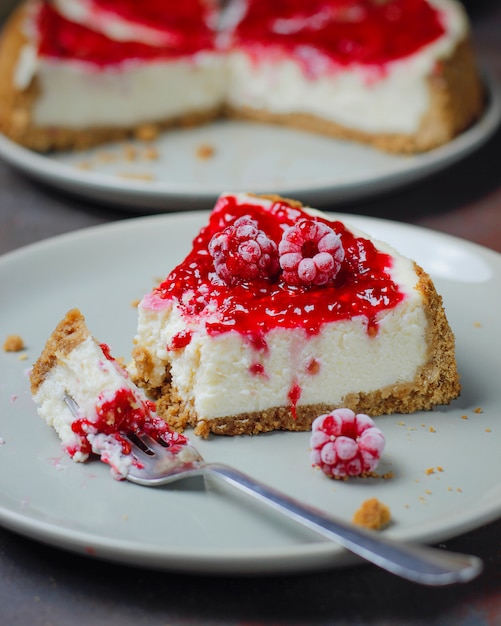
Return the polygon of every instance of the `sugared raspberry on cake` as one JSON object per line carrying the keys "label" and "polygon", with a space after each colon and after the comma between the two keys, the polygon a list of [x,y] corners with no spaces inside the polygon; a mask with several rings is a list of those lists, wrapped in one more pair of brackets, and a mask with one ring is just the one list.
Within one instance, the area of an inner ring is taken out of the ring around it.
{"label": "sugared raspberry on cake", "polygon": [[[111,355],[108,345],[97,343],[88,330],[83,315],[76,309],[69,311],[50,336],[41,355],[34,365],[30,375],[32,393],[40,416],[55,429],[61,440],[64,449],[72,459],[78,462],[86,461],[91,453],[99,455],[102,461],[109,464],[114,477],[123,479],[134,461],[130,453],[130,444],[124,435],[132,433],[147,434],[173,448],[186,444],[186,437],[172,431],[166,423],[156,415],[154,403],[147,399],[144,393],[133,384],[127,372]],[[74,401],[77,415],[74,414],[67,402],[67,397]]]}
{"label": "sugared raspberry on cake", "polygon": [[[255,434],[276,429],[309,430],[315,417],[341,407],[373,416],[393,412],[409,413],[449,402],[460,392],[454,350],[454,338],[431,278],[419,267],[387,245],[327,215],[279,197],[229,193],[219,199],[206,225],[194,239],[191,252],[138,306],[138,326],[131,369],[134,380],[156,398],[159,413],[177,429],[191,424],[198,434]],[[238,248],[239,236],[244,243],[234,266],[220,255]],[[303,261],[315,271],[303,274],[300,269]],[[262,272],[258,269],[259,259],[267,258]],[[250,245],[252,232],[257,246]]]}

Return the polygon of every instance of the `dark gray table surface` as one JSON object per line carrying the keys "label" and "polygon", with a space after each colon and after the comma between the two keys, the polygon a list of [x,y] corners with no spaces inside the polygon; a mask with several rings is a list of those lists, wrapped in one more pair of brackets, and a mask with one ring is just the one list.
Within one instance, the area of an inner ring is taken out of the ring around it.
{"label": "dark gray table surface", "polygon": [[[98,561],[46,546],[0,528],[0,625],[45,625],[88,624],[173,626],[183,624],[252,626],[290,624],[309,626],[316,624],[430,625],[473,626],[501,624],[501,520],[442,544],[447,548],[479,555],[485,562],[485,572],[477,580],[465,585],[439,589],[424,588],[401,580],[372,566],[362,566],[299,575],[263,577],[209,577],[157,572]],[[465,238],[501,252],[501,129],[486,145],[463,161],[424,181],[391,194],[331,209],[388,218],[421,225]],[[39,240],[77,229],[132,217],[132,213],[69,196],[34,182],[0,161],[0,254]],[[501,3],[497,0],[472,2],[466,3],[473,22],[475,42],[480,60],[501,82]]]}

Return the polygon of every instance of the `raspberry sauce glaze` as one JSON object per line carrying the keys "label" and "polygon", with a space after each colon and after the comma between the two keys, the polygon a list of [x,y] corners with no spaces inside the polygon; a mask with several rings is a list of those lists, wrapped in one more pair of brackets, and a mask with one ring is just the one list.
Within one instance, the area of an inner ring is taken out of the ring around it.
{"label": "raspberry sauce glaze", "polygon": [[315,56],[323,70],[327,64],[344,67],[356,64],[380,67],[392,61],[407,57],[439,38],[445,32],[442,14],[423,0],[307,0],[248,0],[248,9],[235,31],[235,43],[244,47],[259,61],[260,49],[265,46],[274,48],[278,54],[293,55],[311,71],[315,64]]}
{"label": "raspberry sauce glaze", "polygon": [[[192,55],[202,51],[214,49],[213,33],[202,18],[204,5],[200,0],[183,0],[162,11],[162,3],[150,0],[136,4],[136,16],[132,10],[133,4],[121,0],[117,2],[107,2],[103,8],[111,11],[113,5],[117,15],[145,25],[167,30],[171,35],[175,36],[175,45],[160,47],[134,41],[118,41],[110,39],[98,32],[64,18],[48,3],[42,3],[37,16],[38,30],[40,35],[39,52],[42,56],[52,58],[78,60],[101,67],[122,62],[126,60],[151,60],[165,58],[176,58]],[[143,6],[146,12],[141,18]]]}
{"label": "raspberry sauce glaze", "polygon": [[[292,56],[301,63],[306,74],[311,75],[356,64],[367,66],[383,71],[387,63],[411,55],[439,38],[445,31],[442,14],[424,0],[306,0],[249,0],[245,14],[232,33],[233,46],[245,48],[258,63],[264,48],[268,59],[271,50],[280,55]],[[160,0],[94,0],[95,24],[104,17],[108,20],[113,17],[168,34],[169,45],[159,46],[133,41],[114,41],[101,34],[98,28],[87,28],[62,17],[46,1],[41,4],[38,17],[40,39],[39,48],[41,55],[53,58],[81,60],[99,66],[118,63],[131,59],[173,58],[191,55],[220,46],[210,25],[217,24],[217,3],[201,0],[183,0],[179,2],[167,2]]]}
{"label": "raspberry sauce glaze", "polygon": [[246,215],[257,221],[259,227],[278,245],[284,232],[299,220],[312,217],[302,209],[277,199],[266,209],[257,202],[242,200],[236,196],[229,195],[221,198],[216,205],[207,225],[194,240],[192,250],[183,263],[174,269],[164,282],[153,291],[149,300],[151,306],[160,306],[160,302],[174,300],[188,324],[192,321],[204,323],[208,333],[213,336],[233,330],[239,332],[258,349],[266,349],[266,333],[275,328],[302,329],[310,336],[320,332],[324,324],[360,316],[366,320],[368,335],[377,335],[377,316],[381,312],[395,307],[405,296],[391,277],[392,257],[376,249],[368,239],[357,237],[340,222],[319,217],[315,218],[331,227],[340,236],[345,252],[345,258],[333,284],[318,287],[286,284],[281,275],[269,280],[258,279],[229,286],[222,281],[215,272],[213,259],[208,252],[209,243],[213,235],[221,231],[240,217]]}

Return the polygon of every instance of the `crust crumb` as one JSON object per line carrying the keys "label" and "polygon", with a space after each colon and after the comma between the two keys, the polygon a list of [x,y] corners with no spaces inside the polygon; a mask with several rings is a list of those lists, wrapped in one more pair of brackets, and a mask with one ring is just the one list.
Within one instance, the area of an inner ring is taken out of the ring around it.
{"label": "crust crumb", "polygon": [[197,149],[196,154],[198,158],[205,160],[210,158],[214,156],[215,152],[215,148],[209,144],[201,144]]}
{"label": "crust crumb", "polygon": [[158,126],[154,124],[145,124],[136,128],[134,134],[135,138],[141,141],[152,141],[156,139],[160,134],[160,130]]}
{"label": "crust crumb", "polygon": [[201,437],[203,439],[207,439],[211,431],[210,427],[207,422],[208,421],[202,420],[198,422],[198,423],[194,430],[194,434]]}
{"label": "crust crumb", "polygon": [[18,352],[22,351],[25,347],[24,342],[21,336],[16,334],[8,335],[3,345],[4,352]]}
{"label": "crust crumb", "polygon": [[144,151],[143,154],[144,159],[151,161],[158,160],[159,158],[159,154],[158,149],[152,146],[147,146]]}
{"label": "crust crumb", "polygon": [[138,154],[137,148],[135,146],[128,144],[127,144],[123,146],[123,156],[126,161],[133,161],[137,160]]}
{"label": "crust crumb", "polygon": [[388,525],[391,519],[390,510],[388,506],[382,503],[376,498],[372,498],[363,502],[360,508],[355,513],[352,520],[354,524],[374,530],[378,530]]}
{"label": "crust crumb", "polygon": [[143,173],[131,173],[124,172],[117,175],[121,178],[123,178],[133,180],[148,181],[152,181],[156,178],[151,174]]}

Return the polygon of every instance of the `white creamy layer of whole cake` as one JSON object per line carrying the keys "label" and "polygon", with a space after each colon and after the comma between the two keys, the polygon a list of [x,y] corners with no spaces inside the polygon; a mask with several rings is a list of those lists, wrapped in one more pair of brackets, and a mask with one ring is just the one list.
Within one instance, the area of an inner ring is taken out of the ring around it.
{"label": "white creamy layer of whole cake", "polygon": [[[390,247],[348,226],[350,234],[374,244],[376,250],[391,260],[384,272],[391,281],[391,290],[399,294],[399,301],[388,307],[378,305],[373,315],[366,309],[357,315],[357,299],[372,298],[370,284],[354,296],[330,286],[311,291],[311,305],[307,289],[297,311],[280,312],[273,308],[272,296],[265,296],[259,305],[251,302],[254,288],[256,301],[261,298],[259,285],[249,284],[250,301],[244,299],[233,307],[248,319],[228,316],[224,294],[231,298],[231,288],[212,298],[211,291],[221,283],[213,272],[199,271],[201,276],[209,275],[206,283],[203,279],[193,292],[190,283],[170,297],[168,285],[183,281],[176,269],[160,287],[144,297],[139,306],[133,377],[159,398],[159,412],[176,426],[180,411],[188,423],[208,425],[215,432],[226,432],[227,423],[239,423],[238,432],[269,430],[267,425],[253,425],[261,420],[268,422],[267,412],[280,412],[281,418],[269,417],[274,426],[301,430],[309,427],[313,415],[321,409],[345,406],[374,415],[390,412],[410,412],[448,401],[458,393],[453,337],[445,319],[440,299],[426,274]],[[225,204],[230,200],[233,207],[261,207],[265,213],[281,202],[293,212],[287,201],[238,194],[221,197],[214,211],[225,224]],[[353,298],[354,316],[324,316],[317,324],[315,317],[319,302],[316,297],[330,299],[330,308],[336,308],[336,298]],[[254,306],[265,310],[269,301],[269,320],[252,323]],[[326,218],[321,213],[305,208],[300,215]],[[276,323],[276,318],[290,316],[285,324]],[[193,257],[188,257],[184,264],[194,266]],[[228,216],[241,214],[228,209]]]}
{"label": "white creamy layer of whole cake", "polygon": [[[221,60],[213,55],[208,56],[195,62],[190,60],[158,61],[148,63],[129,61],[108,72],[97,72],[95,68],[81,63],[45,60],[41,62],[32,63],[32,56],[25,67],[19,68],[20,84],[27,84],[35,75],[40,85],[41,97],[36,100],[33,110],[33,123],[38,126],[61,125],[76,129],[104,126],[121,128],[185,117],[220,109],[225,85],[224,74],[221,70]],[[64,93],[65,108],[59,106]]]}

